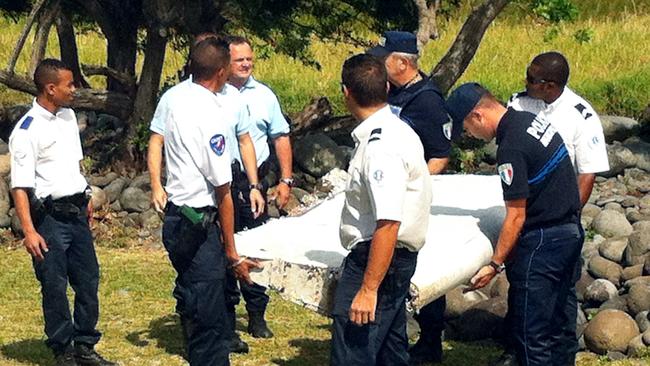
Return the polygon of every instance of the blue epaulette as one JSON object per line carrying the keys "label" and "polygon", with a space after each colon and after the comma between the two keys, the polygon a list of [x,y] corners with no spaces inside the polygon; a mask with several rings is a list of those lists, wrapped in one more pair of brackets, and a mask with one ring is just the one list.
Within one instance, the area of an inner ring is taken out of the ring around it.
{"label": "blue epaulette", "polygon": [[31,124],[33,120],[33,117],[29,116],[26,116],[23,120],[20,125],[20,129],[22,129],[27,130]]}

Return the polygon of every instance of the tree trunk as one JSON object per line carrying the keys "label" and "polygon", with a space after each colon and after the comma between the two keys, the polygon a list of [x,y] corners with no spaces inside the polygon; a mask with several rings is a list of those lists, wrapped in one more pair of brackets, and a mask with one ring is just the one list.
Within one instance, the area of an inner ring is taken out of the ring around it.
{"label": "tree trunk", "polygon": [[435,67],[430,75],[433,79],[445,94],[462,75],[473,58],[488,27],[496,17],[511,0],[486,0],[483,4],[473,9],[472,13],[468,17],[448,52]]}
{"label": "tree trunk", "polygon": [[28,71],[28,75],[33,75],[34,72],[39,63],[43,60],[45,53],[51,28],[60,11],[60,5],[59,0],[53,0],[48,2],[46,6],[42,10],[39,15],[34,38],[30,63]]}
{"label": "tree trunk", "polygon": [[81,72],[79,60],[76,40],[74,32],[74,28],[68,17],[64,13],[63,11],[60,11],[56,21],[56,28],[59,41],[61,60],[72,70],[76,88],[91,88]]}
{"label": "tree trunk", "polygon": [[30,31],[36,16],[45,2],[47,0],[38,0],[34,5],[28,17],[27,18],[26,23],[20,35],[15,47],[12,55],[8,63],[7,72],[14,73],[15,66],[20,53],[24,46],[27,37]]}
{"label": "tree trunk", "polygon": [[413,0],[418,10],[418,28],[416,35],[419,50],[422,50],[430,39],[437,39],[439,36],[436,17],[436,13],[440,5],[440,0],[434,0],[430,7],[427,3],[427,0]]}

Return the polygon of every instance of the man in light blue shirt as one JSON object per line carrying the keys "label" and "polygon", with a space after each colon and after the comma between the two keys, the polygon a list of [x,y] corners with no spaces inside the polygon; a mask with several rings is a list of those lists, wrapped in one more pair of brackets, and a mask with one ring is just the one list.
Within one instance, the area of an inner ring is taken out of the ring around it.
{"label": "man in light blue shirt", "polygon": [[[272,184],[267,177],[271,170],[269,162],[271,153],[269,142],[273,143],[280,170],[280,177],[277,187],[276,202],[279,208],[283,208],[287,203],[293,182],[292,175],[292,156],[288,124],[282,113],[277,97],[270,88],[254,79],[252,75],[253,67],[253,52],[250,42],[245,38],[232,35],[229,39],[231,58],[231,73],[228,81],[239,93],[250,113],[251,123],[249,133],[255,146],[259,181]],[[248,190],[258,188],[265,194],[267,186],[262,184],[258,187],[248,183],[240,165],[236,164],[233,168],[233,197],[235,197],[235,231],[256,227],[264,223],[268,217],[266,213],[255,218],[251,214]],[[251,285],[239,280],[239,286],[245,300],[249,317],[248,332],[255,337],[268,338],[273,336],[264,319],[264,315],[269,299],[265,292],[266,288],[257,284]],[[236,278],[229,276],[226,289],[227,309],[230,313],[232,336],[236,339],[235,326],[235,307],[239,302],[239,291]]]}

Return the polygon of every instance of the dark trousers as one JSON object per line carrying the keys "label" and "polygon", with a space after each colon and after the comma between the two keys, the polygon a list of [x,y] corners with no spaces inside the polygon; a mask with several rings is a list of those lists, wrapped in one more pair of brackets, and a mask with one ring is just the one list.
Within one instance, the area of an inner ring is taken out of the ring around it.
{"label": "dark trousers", "polygon": [[434,342],[441,342],[441,335],[445,328],[444,319],[444,313],[446,306],[446,296],[444,295],[423,307],[414,317],[420,327],[420,337],[423,341]]}
{"label": "dark trousers", "polygon": [[[238,281],[233,274],[232,271],[228,271],[226,279],[226,305],[229,315],[232,333],[235,331],[235,325],[233,320],[235,319],[235,308],[240,300],[240,296],[243,296],[246,303],[246,308],[249,313],[254,312],[264,313],[270,297],[266,294],[266,287],[254,283],[250,285],[243,281]],[[260,226],[268,220],[268,216],[266,206],[264,212],[256,219],[251,211],[250,192],[248,180],[244,172],[240,171],[240,165],[236,162],[233,166],[233,181],[231,188],[235,211],[235,231],[238,232],[247,229],[251,229]],[[264,178],[268,173],[266,162],[258,168],[258,178],[260,182],[264,182]],[[264,187],[261,193],[266,202],[266,191],[267,185],[263,183]]]}
{"label": "dark trousers", "polygon": [[[98,293],[99,269],[91,233],[88,225],[85,206],[78,215],[63,217],[53,214],[46,214],[36,222],[36,230],[44,239],[48,246],[48,252],[43,252],[44,260],[40,262],[33,260],[35,274],[41,285],[42,302],[45,324],[46,343],[56,354],[63,352],[71,342],[84,343],[92,346],[99,341],[101,334],[96,328],[99,312]],[[71,316],[68,299],[66,295],[68,280],[74,292],[74,312]]]}
{"label": "dark trousers", "polygon": [[406,317],[405,300],[408,293],[411,278],[415,270],[418,254],[404,249],[396,249],[388,270],[379,288],[374,322],[359,327],[349,320],[349,311],[353,299],[361,286],[368,259],[369,242],[358,244],[346,257],[341,278],[338,283],[335,295],[333,315],[333,332],[331,346],[330,365],[358,365],[370,366],[377,365],[409,365],[408,340],[406,332]]}
{"label": "dark trousers", "polygon": [[577,224],[565,224],[547,228],[528,231],[521,235],[514,252],[507,264],[507,276],[510,283],[508,303],[508,318],[515,351],[519,365],[526,366],[548,365],[559,366],[566,366],[568,361],[576,356],[562,340],[568,329],[572,329],[575,334],[576,309],[568,309],[568,299],[575,280],[575,268],[580,255],[584,234]]}
{"label": "dark trousers", "polygon": [[229,365],[229,352],[226,341],[224,287],[226,262],[224,250],[217,225],[212,221],[202,231],[180,215],[179,208],[172,203],[168,203],[163,226],[163,242],[173,266],[177,272],[174,293],[177,303],[176,310],[180,317],[187,343],[187,352],[190,365],[197,366]]}

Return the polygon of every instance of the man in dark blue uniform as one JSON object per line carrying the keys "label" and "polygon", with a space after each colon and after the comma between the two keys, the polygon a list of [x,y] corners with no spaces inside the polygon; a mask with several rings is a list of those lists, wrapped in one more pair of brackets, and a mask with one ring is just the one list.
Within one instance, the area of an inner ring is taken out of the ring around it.
{"label": "man in dark blue uniform", "polygon": [[[80,171],[79,163],[83,157],[76,117],[73,111],[68,108],[73,99],[74,88],[72,71],[59,60],[45,59],[35,69],[34,80],[38,93],[31,108],[15,127],[10,138],[12,195],[25,237],[23,242],[27,250],[32,256],[34,269],[41,286],[47,345],[54,353],[58,366],[88,365],[110,366],[115,364],[105,360],[94,350],[94,346],[102,335],[96,328],[99,314],[98,292],[99,278],[99,269],[89,225],[89,218],[92,214],[92,206],[89,200],[89,186]],[[74,291],[74,314],[70,312],[67,294],[68,280]]]}
{"label": "man in dark blue uniform", "polygon": [[508,315],[518,363],[526,366],[549,365],[565,366],[568,350],[557,344],[564,326],[555,320],[560,319],[565,309],[572,282],[573,271],[580,255],[584,234],[580,225],[579,213],[581,207],[576,178],[566,146],[554,126],[542,116],[505,108],[486,90],[476,83],[467,83],[452,92],[447,101],[448,112],[455,121],[464,121],[465,129],[474,136],[488,141],[496,136],[498,171],[501,178],[506,210],[506,215],[491,262],[481,268],[471,280],[473,289],[483,288],[498,273],[507,268],[507,276],[510,283],[508,298]]}
{"label": "man in dark blue uniform", "polygon": [[[454,128],[445,110],[443,96],[436,84],[418,68],[418,56],[417,41],[414,33],[398,31],[389,31],[384,34],[383,42],[367,52],[384,60],[390,85],[388,100],[392,110],[415,131],[424,147],[424,157],[431,175],[439,174],[446,168],[451,150],[451,140],[461,134],[462,126]],[[444,295],[421,309],[415,317],[419,324],[421,331],[419,340],[410,350],[412,364],[416,365],[427,362],[442,362],[442,333],[444,329],[444,312],[446,305],[446,300]]]}

